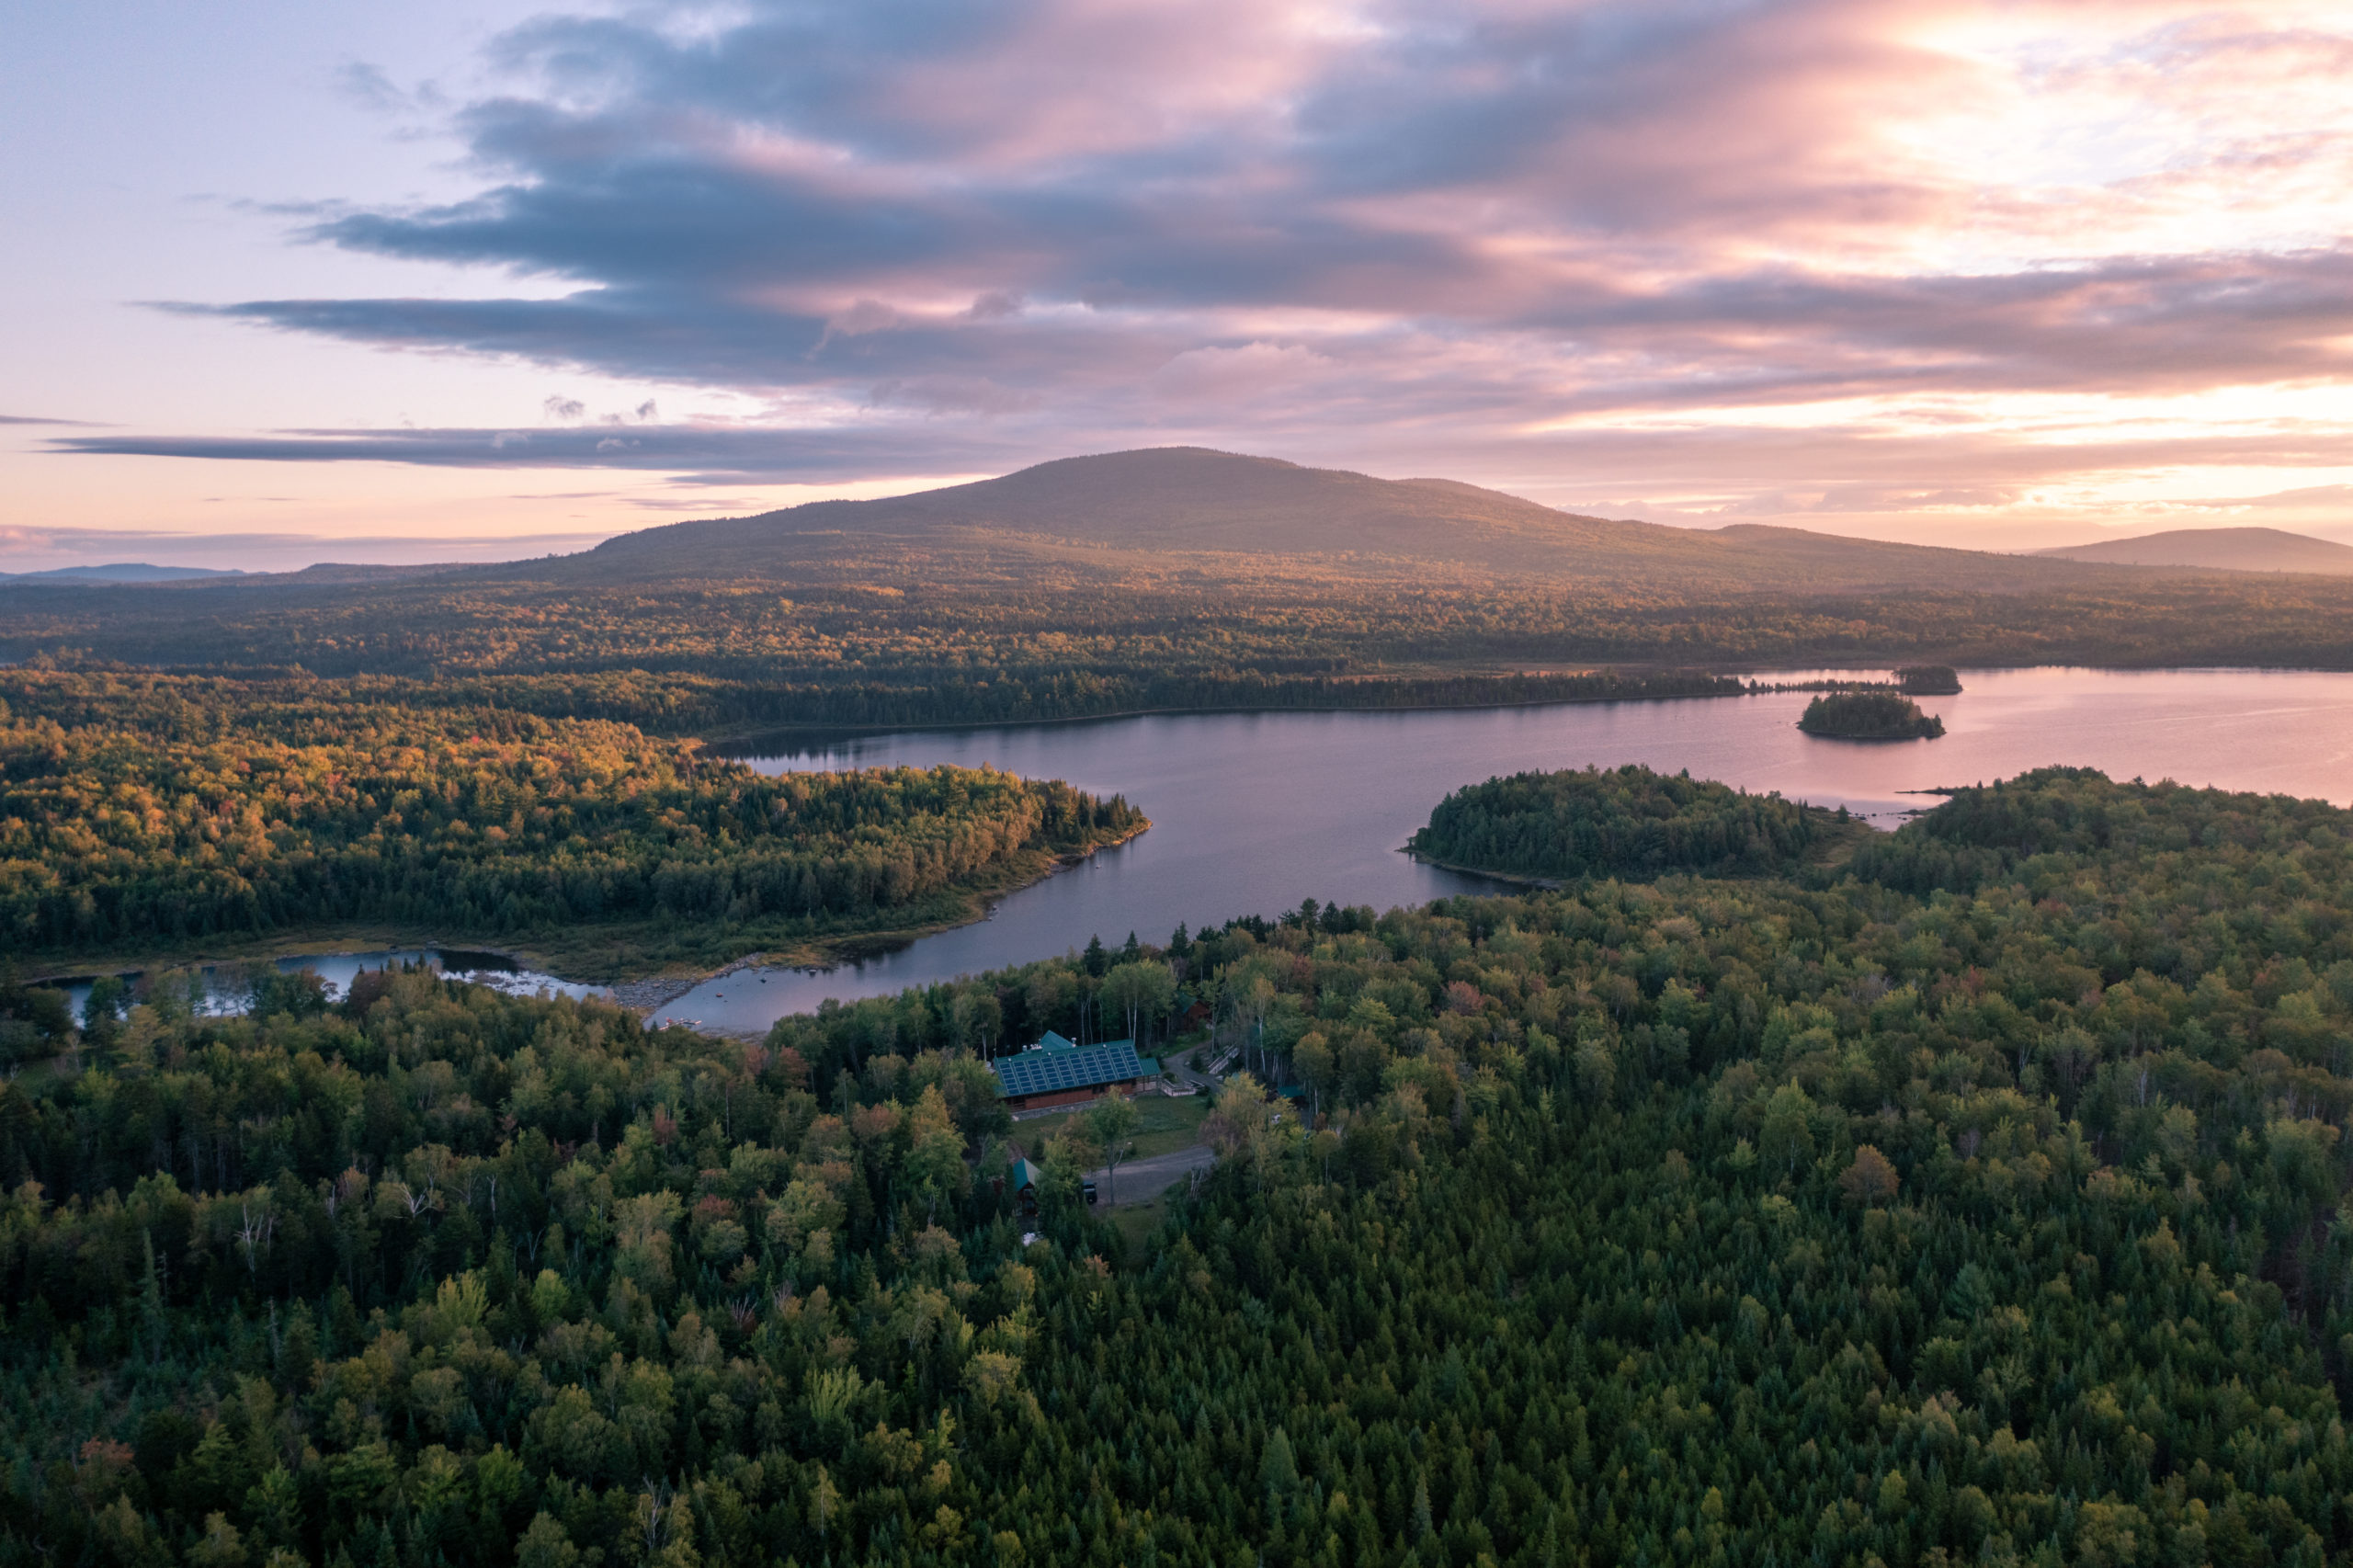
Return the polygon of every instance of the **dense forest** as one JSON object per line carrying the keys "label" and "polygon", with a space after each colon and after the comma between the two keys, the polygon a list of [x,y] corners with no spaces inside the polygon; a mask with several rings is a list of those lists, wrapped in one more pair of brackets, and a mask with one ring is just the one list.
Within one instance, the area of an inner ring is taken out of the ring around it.
{"label": "dense forest", "polygon": [[1670,870],[1727,876],[1793,872],[1833,842],[1847,843],[1869,832],[1844,812],[1808,808],[1775,795],[1755,796],[1720,783],[1659,774],[1637,764],[1616,768],[1523,773],[1465,788],[1446,797],[1407,846],[1415,854],[1446,864],[1512,876],[1567,880],[1603,875],[1648,881]]}
{"label": "dense forest", "polygon": [[1835,738],[1872,741],[1938,738],[1945,733],[1941,718],[1925,713],[1912,699],[1891,691],[1829,692],[1811,699],[1797,726],[1808,733]]}
{"label": "dense forest", "polygon": [[[74,1022],[34,992],[0,988],[0,1014],[39,1054],[0,1087],[0,1562],[232,1565],[911,1563],[2318,1563],[2353,1551],[2353,1468],[2337,1393],[2353,1373],[2353,1224],[2339,1209],[2353,1075],[2353,813],[2307,802],[2127,784],[2057,769],[1963,793],[1850,861],[1796,879],[1584,879],[1560,890],[1389,912],[1308,907],[1089,961],[1059,960],[783,1021],[763,1044],[710,1040],[592,1004],[507,998],[413,973],[374,977],[335,1006],[296,977],[267,982],[248,1017],[195,1017],[166,976],[138,1006]],[[1222,1157],[1211,1179],[1137,1244],[1078,1201],[1083,1135],[1051,1142],[1040,1240],[1026,1244],[998,1182],[1008,1131],[974,1052],[990,1033],[1070,1028],[1134,966],[1158,967],[1253,1051],[1208,1122]],[[1267,1082],[1305,1085],[1310,1114],[1278,1112]]]}
{"label": "dense forest", "polygon": [[551,719],[481,706],[414,707],[330,686],[27,670],[0,673],[0,944],[23,960],[132,956],[352,925],[560,949],[574,961],[614,973],[682,959],[708,961],[847,932],[902,929],[970,915],[972,893],[1037,874],[1056,858],[1130,836],[1146,824],[1123,800],[1096,801],[1059,783],[952,767],[767,777],[611,721]]}
{"label": "dense forest", "polygon": [[585,586],[454,575],[357,585],[296,583],[167,588],[0,587],[0,659],[110,660],[172,669],[395,677],[420,701],[449,687],[467,699],[559,717],[614,719],[656,733],[716,735],[788,727],[1026,722],[1167,709],[1427,706],[1702,694],[1710,678],[1676,672],[1826,665],[2094,664],[2113,666],[2211,665],[2353,668],[2353,581],[2159,578],[2120,586],[2029,593],[1939,591],[1698,597],[1662,587],[1516,586],[1358,580],[1303,570],[1211,577],[1198,570],[1109,571],[1080,562],[1040,564],[1016,581],[946,577],[907,562],[882,560],[847,580]]}

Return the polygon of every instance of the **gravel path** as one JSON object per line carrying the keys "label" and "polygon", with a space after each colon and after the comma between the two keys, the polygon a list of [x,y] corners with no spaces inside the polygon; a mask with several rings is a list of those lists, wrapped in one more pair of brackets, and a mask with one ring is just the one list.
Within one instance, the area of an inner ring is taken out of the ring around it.
{"label": "gravel path", "polygon": [[1096,1183],[1103,1206],[1128,1207],[1149,1203],[1198,1171],[1205,1171],[1215,1163],[1215,1152],[1207,1145],[1197,1144],[1168,1153],[1123,1162],[1117,1174],[1117,1205],[1111,1203],[1112,1177],[1100,1168],[1087,1175]]}

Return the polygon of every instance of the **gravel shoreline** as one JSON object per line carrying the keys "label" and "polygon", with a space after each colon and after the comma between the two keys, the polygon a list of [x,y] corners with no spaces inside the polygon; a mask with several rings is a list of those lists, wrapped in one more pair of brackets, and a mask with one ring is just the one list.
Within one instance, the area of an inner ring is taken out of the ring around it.
{"label": "gravel shoreline", "polygon": [[713,980],[723,978],[743,970],[762,967],[770,961],[767,954],[756,953],[742,957],[708,974],[658,976],[614,983],[608,989],[613,999],[620,1005],[641,1013],[649,1013]]}

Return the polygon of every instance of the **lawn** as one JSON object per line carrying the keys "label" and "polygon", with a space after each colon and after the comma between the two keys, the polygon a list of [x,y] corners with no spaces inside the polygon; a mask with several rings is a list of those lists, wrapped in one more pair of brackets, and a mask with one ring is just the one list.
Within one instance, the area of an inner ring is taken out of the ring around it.
{"label": "lawn", "polygon": [[1165,1198],[1147,1205],[1123,1206],[1108,1211],[1106,1217],[1121,1236],[1131,1256],[1141,1256],[1143,1244],[1161,1225],[1167,1216]]}
{"label": "lawn", "polygon": [[[1176,1099],[1152,1094],[1133,1099],[1138,1119],[1132,1157],[1141,1158],[1176,1152],[1199,1142],[1199,1130],[1211,1108],[1210,1097],[1204,1094]],[[1033,1158],[1040,1156],[1046,1142],[1069,1124],[1072,1115],[1083,1116],[1089,1108],[1082,1105],[1067,1112],[1017,1122],[1012,1135]]]}

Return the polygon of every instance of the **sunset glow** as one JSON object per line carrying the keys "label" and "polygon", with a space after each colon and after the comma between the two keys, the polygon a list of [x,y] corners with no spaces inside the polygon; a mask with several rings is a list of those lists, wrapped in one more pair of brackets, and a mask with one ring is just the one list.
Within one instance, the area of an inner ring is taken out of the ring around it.
{"label": "sunset glow", "polygon": [[224,88],[194,91],[175,120],[143,101],[101,135],[97,120],[173,67],[164,42],[109,82],[100,17],[33,23],[7,62],[14,143],[52,151],[10,178],[37,231],[9,243],[0,570],[110,557],[237,563],[540,552],[673,517],[920,487],[1079,452],[1188,442],[1394,476],[1439,473],[1587,512],[1711,527],[1738,520],[2010,550],[2235,519],[2353,539],[2353,18],[2342,5],[1701,3],[1265,4],[1262,0],[1020,0],[1006,5],[653,6],[512,16],[486,31],[435,11],[398,42],[307,17],[281,36],[205,45],[232,75],[243,49],[328,108],[314,148],[276,144]]}

